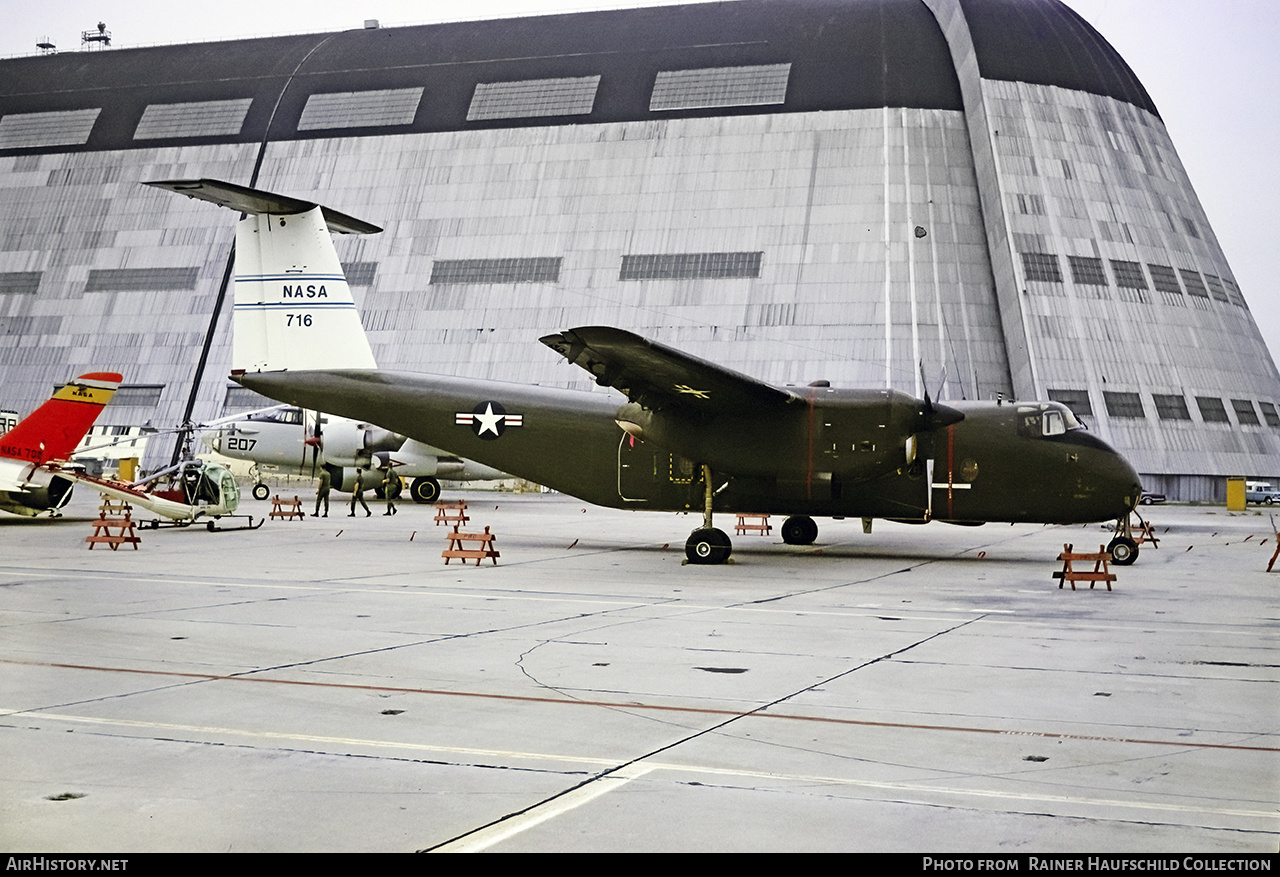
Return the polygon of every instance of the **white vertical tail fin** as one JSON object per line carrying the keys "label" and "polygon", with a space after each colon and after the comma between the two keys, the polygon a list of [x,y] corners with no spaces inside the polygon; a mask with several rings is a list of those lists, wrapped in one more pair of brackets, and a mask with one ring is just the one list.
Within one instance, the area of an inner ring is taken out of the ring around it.
{"label": "white vertical tail fin", "polygon": [[249,214],[237,223],[235,256],[232,371],[376,368],[376,364],[331,237],[331,232],[376,233],[382,229],[313,203],[212,180],[181,180],[147,184],[214,203]]}

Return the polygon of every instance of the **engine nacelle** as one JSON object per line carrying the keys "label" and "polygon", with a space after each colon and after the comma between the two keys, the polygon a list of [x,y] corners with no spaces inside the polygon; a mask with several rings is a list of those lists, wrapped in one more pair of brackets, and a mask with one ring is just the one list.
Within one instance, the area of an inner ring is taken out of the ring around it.
{"label": "engine nacelle", "polygon": [[405,443],[404,437],[378,427],[344,419],[337,419],[324,425],[322,434],[324,459],[327,464],[338,467],[377,467],[373,456],[378,452],[395,451]]}
{"label": "engine nacelle", "polygon": [[26,490],[0,491],[0,509],[15,514],[26,516],[34,516],[43,512],[62,508],[70,500],[74,481],[54,475],[48,477],[48,482],[44,485],[31,487]]}

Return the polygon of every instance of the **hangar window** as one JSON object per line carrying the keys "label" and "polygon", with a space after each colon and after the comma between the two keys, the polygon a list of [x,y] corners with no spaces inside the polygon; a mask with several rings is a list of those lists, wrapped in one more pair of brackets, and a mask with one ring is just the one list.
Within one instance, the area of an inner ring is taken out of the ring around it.
{"label": "hangar window", "polygon": [[1120,260],[1111,260],[1111,265],[1116,278],[1117,285],[1122,288],[1127,288],[1144,290],[1148,288],[1147,282],[1140,263]]}
{"label": "hangar window", "polygon": [[1197,308],[1203,310],[1209,309],[1209,294],[1199,273],[1193,270],[1179,269],[1179,273],[1184,284],[1188,295]]}
{"label": "hangar window", "polygon": [[1089,416],[1093,414],[1089,395],[1087,390],[1062,389],[1062,390],[1048,389],[1049,400],[1064,404],[1077,416]]}
{"label": "hangar window", "polygon": [[425,89],[413,88],[311,94],[296,125],[299,131],[328,129],[411,125]]}
{"label": "hangar window", "polygon": [[1184,216],[1182,219],[1187,234],[1195,238],[1199,238],[1200,236],[1197,228],[1194,222],[1190,219]]}
{"label": "hangar window", "polygon": [[1108,281],[1101,258],[1078,256],[1068,256],[1073,281],[1077,284],[1101,286],[1108,286]]}
{"label": "hangar window", "polygon": [[1161,394],[1152,394],[1158,417],[1162,420],[1192,420],[1184,396],[1180,394],[1165,395]]}
{"label": "hangar window", "polygon": [[223,408],[224,413],[264,408],[278,403],[247,388],[236,386],[227,386]]}
{"label": "hangar window", "polygon": [[352,263],[342,263],[342,268],[349,286],[353,287],[362,286],[372,286],[378,266],[378,262],[354,262]]}
{"label": "hangar window", "polygon": [[147,140],[151,139],[234,135],[239,134],[253,98],[231,100],[207,101],[172,104],[151,104],[146,107],[134,133],[134,140]]}
{"label": "hangar window", "polygon": [[1212,295],[1215,300],[1223,302],[1231,302],[1220,278],[1214,275],[1206,273],[1204,276]]}
{"label": "hangar window", "polygon": [[771,105],[784,103],[791,64],[712,68],[658,72],[652,92],[649,110],[656,111],[739,106]]}
{"label": "hangar window", "polygon": [[0,295],[19,294],[33,294],[37,292],[41,277],[41,272],[0,272]]}
{"label": "hangar window", "polygon": [[1149,264],[1147,266],[1153,285],[1160,293],[1163,300],[1166,304],[1185,307],[1186,303],[1174,269],[1169,266]]}
{"label": "hangar window", "polygon": [[165,268],[123,269],[95,269],[90,271],[84,292],[125,291],[160,291],[186,289],[194,289],[198,281],[199,269],[195,267],[169,267]]}
{"label": "hangar window", "polygon": [[591,113],[601,76],[596,75],[587,77],[528,80],[477,84],[467,114],[467,121],[554,116],[583,115]]}
{"label": "hangar window", "polygon": [[112,408],[121,406],[154,408],[159,404],[164,385],[121,385],[111,399]]}
{"label": "hangar window", "polygon": [[86,144],[101,108],[79,110],[14,114],[0,116],[0,149],[8,149]]}
{"label": "hangar window", "polygon": [[1215,397],[1196,397],[1197,404],[1203,421],[1207,423],[1230,423],[1229,419],[1222,399]]}
{"label": "hangar window", "polygon": [[430,285],[453,284],[483,284],[506,283],[558,283],[562,259],[559,257],[523,258],[438,260],[433,263]]}
{"label": "hangar window", "polygon": [[1221,278],[1232,304],[1247,309],[1247,306],[1237,284],[1232,280],[1228,278]]}
{"label": "hangar window", "polygon": [[1259,419],[1251,401],[1243,399],[1232,399],[1231,402],[1235,413],[1237,422],[1242,425],[1261,425]]}
{"label": "hangar window", "polygon": [[1182,291],[1175,272],[1172,267],[1163,265],[1147,264],[1154,287],[1159,291],[1181,295]]}
{"label": "hangar window", "polygon": [[619,280],[720,279],[759,277],[763,252],[745,252],[625,255],[622,260]]}
{"label": "hangar window", "polygon": [[1262,412],[1264,420],[1268,426],[1275,427],[1280,427],[1280,414],[1273,403],[1263,401],[1259,401],[1258,405]]}
{"label": "hangar window", "polygon": [[1104,400],[1108,415],[1112,417],[1123,418],[1144,418],[1145,416],[1140,394],[1135,393],[1103,391]]}
{"label": "hangar window", "polygon": [[1053,254],[1023,252],[1021,254],[1026,281],[1039,281],[1057,283],[1061,283],[1063,280],[1057,256]]}

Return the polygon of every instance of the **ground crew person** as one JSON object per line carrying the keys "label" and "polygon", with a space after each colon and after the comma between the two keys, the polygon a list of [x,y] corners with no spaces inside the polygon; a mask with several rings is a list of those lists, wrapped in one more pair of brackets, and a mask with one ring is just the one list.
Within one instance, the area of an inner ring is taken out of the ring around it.
{"label": "ground crew person", "polygon": [[358,501],[366,512],[366,516],[370,516],[371,512],[368,507],[363,497],[364,483],[363,468],[356,468],[356,478],[350,503],[350,511],[349,516],[355,516],[355,506]]}
{"label": "ground crew person", "polygon": [[320,508],[322,503],[324,507],[324,517],[327,517],[329,509],[329,497],[331,486],[331,476],[327,470],[321,469],[318,478],[315,510],[312,516],[314,517],[319,515]]}
{"label": "ground crew person", "polygon": [[394,465],[389,463],[386,469],[386,474],[383,481],[384,496],[387,503],[387,510],[383,516],[393,515],[398,512],[394,503],[394,498],[398,495],[401,488],[401,480],[399,475],[394,471]]}

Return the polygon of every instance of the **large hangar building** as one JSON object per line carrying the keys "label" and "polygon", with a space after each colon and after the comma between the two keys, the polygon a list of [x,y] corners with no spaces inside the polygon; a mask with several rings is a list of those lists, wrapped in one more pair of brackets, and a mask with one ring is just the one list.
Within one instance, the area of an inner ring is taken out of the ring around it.
{"label": "large hangar building", "polygon": [[140,185],[143,181],[205,176],[309,198],[386,227],[381,235],[337,240],[381,366],[590,389],[588,379],[536,341],[541,334],[581,325],[618,325],[771,382],[890,387],[949,398],[1060,399],[1132,460],[1148,487],[1185,500],[1222,497],[1224,476],[1280,474],[1280,378],[1151,98],[1112,46],[1058,0],[751,0],[43,56],[0,62],[0,406],[29,411],[58,383],[85,370],[119,369],[127,380],[103,420],[120,426],[206,420],[255,403],[229,383],[231,214]]}

